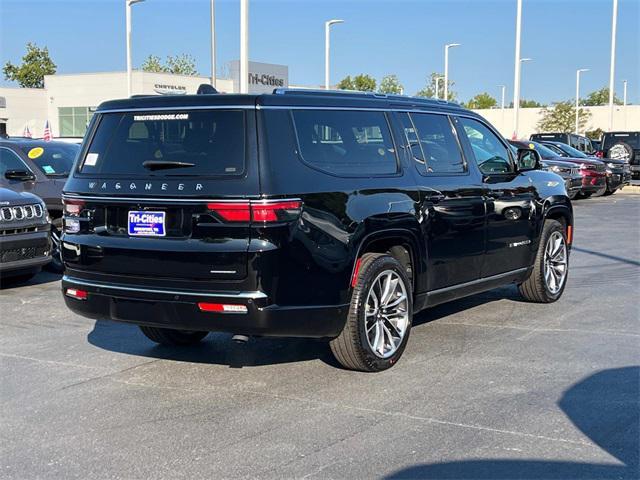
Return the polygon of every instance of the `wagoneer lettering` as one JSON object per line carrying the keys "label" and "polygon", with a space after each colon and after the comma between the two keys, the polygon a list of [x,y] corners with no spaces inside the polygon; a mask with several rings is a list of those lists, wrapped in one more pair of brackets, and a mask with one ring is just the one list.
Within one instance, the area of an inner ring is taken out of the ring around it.
{"label": "wagoneer lettering", "polygon": [[[139,325],[148,338],[162,344],[187,345],[200,341],[211,331],[225,331],[241,336],[281,336],[325,338],[338,361],[347,368],[365,371],[385,370],[397,362],[407,344],[414,314],[427,307],[506,284],[517,284],[525,300],[549,303],[561,297],[567,281],[573,219],[571,204],[561,177],[540,168],[540,156],[534,149],[513,149],[485,120],[453,103],[389,95],[279,89],[266,95],[196,95],[144,97],[106,102],[98,108],[76,166],[65,187],[64,277],[62,287],[66,304],[77,313],[92,318],[110,318]],[[94,163],[85,161],[90,154],[100,159]]]}

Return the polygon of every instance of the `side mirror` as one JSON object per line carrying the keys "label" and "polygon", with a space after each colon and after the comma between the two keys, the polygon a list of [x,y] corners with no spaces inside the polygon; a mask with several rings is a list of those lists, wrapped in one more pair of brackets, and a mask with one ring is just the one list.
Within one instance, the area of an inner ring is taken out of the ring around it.
{"label": "side mirror", "polygon": [[5,173],[5,178],[11,180],[26,181],[30,181],[35,180],[35,175],[27,170],[7,170]]}
{"label": "side mirror", "polygon": [[533,149],[519,148],[517,154],[517,167],[519,172],[535,170],[540,168],[541,162],[541,158],[539,152]]}

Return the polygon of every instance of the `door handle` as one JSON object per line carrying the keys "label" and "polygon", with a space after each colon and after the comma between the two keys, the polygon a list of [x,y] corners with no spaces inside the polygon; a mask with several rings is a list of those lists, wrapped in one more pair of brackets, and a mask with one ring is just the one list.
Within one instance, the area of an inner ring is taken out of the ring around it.
{"label": "door handle", "polygon": [[440,202],[446,199],[446,196],[443,194],[434,194],[427,197],[427,200],[432,201],[430,202],[436,203]]}
{"label": "door handle", "polygon": [[488,192],[488,196],[492,198],[500,198],[504,196],[505,192],[502,190],[492,190]]}

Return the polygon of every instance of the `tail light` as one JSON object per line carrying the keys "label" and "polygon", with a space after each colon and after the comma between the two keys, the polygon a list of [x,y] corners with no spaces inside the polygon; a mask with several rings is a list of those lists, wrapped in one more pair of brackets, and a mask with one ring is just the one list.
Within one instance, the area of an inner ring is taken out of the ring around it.
{"label": "tail light", "polygon": [[295,220],[300,214],[303,203],[299,200],[292,200],[274,201],[267,200],[263,201],[242,201],[220,202],[211,202],[207,204],[208,210],[215,214],[222,220],[233,223],[246,223],[250,222],[263,223],[272,223],[285,222]]}
{"label": "tail light", "polygon": [[223,304],[200,302],[198,304],[198,308],[203,312],[226,313],[245,314],[249,311],[246,305],[238,304]]}
{"label": "tail light", "polygon": [[599,158],[604,158],[604,154],[603,151],[599,150],[597,151],[596,152],[596,157]]}
{"label": "tail light", "polygon": [[88,296],[88,291],[72,288],[67,288],[65,294],[70,297],[79,300],[86,300]]}
{"label": "tail light", "polygon": [[76,199],[63,199],[64,214],[70,216],[79,216],[83,209],[85,205],[85,201]]}

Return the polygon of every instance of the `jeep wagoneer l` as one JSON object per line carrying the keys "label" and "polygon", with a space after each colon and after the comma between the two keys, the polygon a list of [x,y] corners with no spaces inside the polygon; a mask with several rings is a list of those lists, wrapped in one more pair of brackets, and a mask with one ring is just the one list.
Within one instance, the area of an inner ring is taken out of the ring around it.
{"label": "jeep wagoneer l", "polygon": [[539,153],[523,148],[514,153],[497,131],[480,116],[452,103],[400,96],[286,89],[263,95],[220,95],[152,96],[105,102],[97,108],[77,163],[65,187],[63,257],[66,269],[61,286],[67,306],[83,316],[134,323],[155,343],[188,345],[199,341],[213,330],[245,336],[284,336],[326,338],[339,362],[347,368],[368,371],[386,370],[400,358],[408,340],[414,314],[427,307],[506,284],[517,284],[525,299],[536,302],[557,301],[566,286],[573,224],[572,208],[561,176],[539,169]]}

